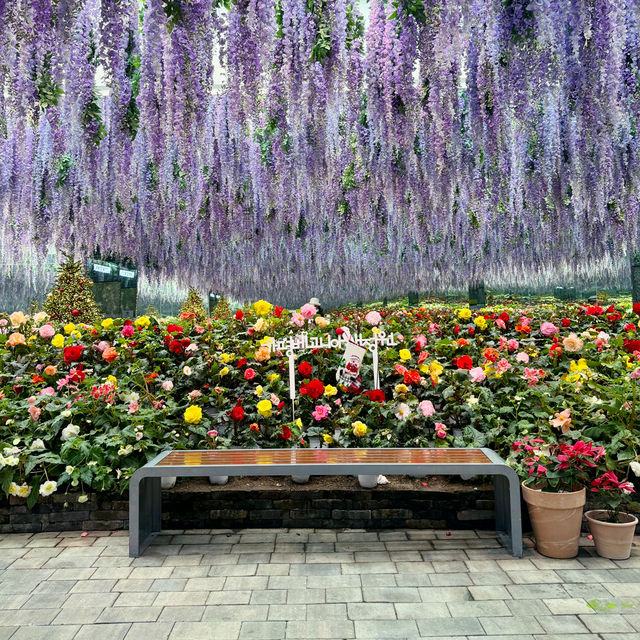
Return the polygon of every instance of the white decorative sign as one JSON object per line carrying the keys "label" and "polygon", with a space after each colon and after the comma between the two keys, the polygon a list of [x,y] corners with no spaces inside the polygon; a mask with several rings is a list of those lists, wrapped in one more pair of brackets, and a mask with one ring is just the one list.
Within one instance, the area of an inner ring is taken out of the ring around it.
{"label": "white decorative sign", "polygon": [[107,266],[94,263],[93,266],[93,270],[100,273],[110,274],[111,272],[111,268]]}
{"label": "white decorative sign", "polygon": [[120,277],[129,278],[134,278],[135,276],[135,272],[130,270],[120,269],[119,272]]}
{"label": "white decorative sign", "polygon": [[360,371],[367,349],[353,342],[348,342],[343,357],[342,366],[337,370],[336,377],[338,383],[346,387],[351,393],[359,393],[362,389],[362,383]]}
{"label": "white decorative sign", "polygon": [[[384,331],[379,331],[369,338],[365,338],[361,333],[351,334],[347,328],[343,328],[343,334],[334,336],[328,333],[323,336],[310,336],[306,331],[277,340],[271,339],[265,343],[272,352],[284,353],[288,356],[289,364],[289,397],[294,402],[296,394],[295,371],[295,352],[307,350],[341,348],[345,348],[345,365],[342,369],[347,368],[348,361],[347,357],[351,355],[357,355],[359,359],[356,375],[359,379],[359,370],[366,351],[372,352],[374,381],[374,389],[379,389],[378,351],[380,347],[392,347],[398,345],[394,334],[387,335]],[[359,347],[360,350],[356,351],[353,347]],[[342,375],[339,369],[338,376]]]}

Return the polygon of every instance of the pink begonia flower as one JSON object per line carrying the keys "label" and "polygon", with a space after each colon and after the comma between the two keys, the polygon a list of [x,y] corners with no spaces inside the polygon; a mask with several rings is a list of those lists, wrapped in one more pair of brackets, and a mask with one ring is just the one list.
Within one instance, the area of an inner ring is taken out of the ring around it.
{"label": "pink begonia flower", "polygon": [[56,396],[57,394],[55,390],[50,386],[41,390],[39,395],[44,396]]}
{"label": "pink begonia flower", "polygon": [[637,368],[629,374],[630,378],[635,379],[640,379],[640,367]]}
{"label": "pink begonia flower", "polygon": [[510,369],[512,365],[504,358],[502,358],[495,364],[496,370],[500,374],[504,373],[509,369]]}
{"label": "pink begonia flower", "polygon": [[370,311],[365,315],[365,320],[369,325],[375,326],[379,325],[382,320],[381,315],[376,311]]}
{"label": "pink begonia flower", "polygon": [[55,335],[55,330],[52,325],[47,323],[39,328],[39,335],[44,339],[49,339]]}
{"label": "pink begonia flower", "polygon": [[131,325],[125,325],[123,328],[121,333],[123,337],[128,338],[132,337],[134,335],[135,331],[134,327]]}
{"label": "pink begonia flower", "polygon": [[497,318],[495,321],[496,325],[501,329],[504,330],[506,329],[506,325],[504,321],[500,318]]}
{"label": "pink begonia flower", "polygon": [[507,348],[511,353],[519,348],[519,344],[517,340],[515,339],[509,339],[506,343]]}
{"label": "pink begonia flower", "polygon": [[34,405],[31,405],[28,410],[29,413],[31,417],[34,421],[39,419],[41,413],[41,409]]}
{"label": "pink begonia flower", "polygon": [[201,397],[201,391],[200,391],[196,389],[196,390],[191,391],[188,395],[188,397],[192,400],[198,398],[200,395]]}
{"label": "pink begonia flower", "polygon": [[436,436],[440,438],[445,438],[447,434],[446,430],[446,426],[442,423],[437,422],[435,425],[436,432]]}
{"label": "pink begonia flower", "polygon": [[529,355],[525,352],[519,352],[516,357],[516,361],[521,363],[528,364],[530,359]]}
{"label": "pink begonia flower", "polygon": [[304,320],[303,316],[299,313],[295,311],[293,311],[291,319],[291,323],[301,328],[304,324]]}
{"label": "pink begonia flower", "polygon": [[527,316],[522,315],[524,316],[521,316],[518,322],[518,324],[525,326],[529,326],[531,323],[532,319],[527,317]]}
{"label": "pink begonia flower", "polygon": [[423,416],[427,417],[431,416],[435,413],[435,409],[431,401],[427,400],[423,400],[418,404],[419,409],[423,415]]}
{"label": "pink begonia flower", "polygon": [[201,334],[205,331],[204,327],[200,326],[196,326],[195,325],[194,330],[197,334]]}
{"label": "pink begonia flower", "polygon": [[30,396],[28,399],[28,403],[31,405],[36,403],[37,400],[35,396]]}
{"label": "pink begonia flower", "polygon": [[543,322],[540,327],[540,330],[543,335],[547,337],[551,337],[556,334],[561,330],[551,322]]}
{"label": "pink begonia flower", "polygon": [[173,389],[174,385],[172,381],[170,380],[165,380],[162,384],[162,388],[166,391],[170,391]]}
{"label": "pink begonia flower", "polygon": [[331,410],[330,406],[324,405],[317,405],[312,413],[313,417],[317,421],[327,418]]}
{"label": "pink begonia flower", "polygon": [[404,336],[401,334],[397,334],[396,339],[400,342],[404,341]]}
{"label": "pink begonia flower", "polygon": [[218,431],[216,430],[211,430],[207,432],[207,436],[212,437],[214,437],[218,435]]}
{"label": "pink begonia flower", "polygon": [[132,414],[138,411],[139,406],[137,401],[132,401],[129,406],[128,413],[131,414]]}
{"label": "pink begonia flower", "polygon": [[106,341],[101,341],[95,345],[95,348],[101,353],[107,348],[110,346],[110,343]]}
{"label": "pink begonia flower", "polygon": [[310,319],[317,314],[317,309],[313,304],[307,303],[300,308],[300,313],[304,319]]}
{"label": "pink begonia flower", "polygon": [[484,381],[486,377],[483,367],[475,367],[469,370],[469,375],[472,382],[476,383],[480,383]]}
{"label": "pink begonia flower", "polygon": [[435,323],[430,323],[428,329],[429,333],[433,333],[437,331],[439,329],[439,325]]}
{"label": "pink begonia flower", "polygon": [[523,376],[528,382],[529,386],[536,386],[539,381],[539,377],[545,373],[541,370],[538,370],[529,368],[525,368]]}
{"label": "pink begonia flower", "polygon": [[427,342],[427,339],[422,333],[415,338],[415,342],[417,346],[421,349],[422,349],[426,346]]}

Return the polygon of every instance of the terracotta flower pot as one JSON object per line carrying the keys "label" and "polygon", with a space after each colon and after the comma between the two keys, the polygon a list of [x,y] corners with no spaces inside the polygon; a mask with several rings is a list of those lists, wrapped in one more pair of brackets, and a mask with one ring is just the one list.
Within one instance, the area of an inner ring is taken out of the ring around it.
{"label": "terracotta flower pot", "polygon": [[578,550],[583,508],[586,501],[586,492],[583,487],[580,491],[561,493],[545,492],[522,485],[523,497],[527,504],[536,542],[536,548],[541,554],[553,558],[571,558],[577,556]]}
{"label": "terracotta flower pot", "polygon": [[624,513],[618,514],[622,522],[607,522],[608,514],[607,510],[592,510],[584,514],[594,541],[597,553],[602,557],[617,560],[627,559],[630,555],[635,530],[638,520],[633,514]]}

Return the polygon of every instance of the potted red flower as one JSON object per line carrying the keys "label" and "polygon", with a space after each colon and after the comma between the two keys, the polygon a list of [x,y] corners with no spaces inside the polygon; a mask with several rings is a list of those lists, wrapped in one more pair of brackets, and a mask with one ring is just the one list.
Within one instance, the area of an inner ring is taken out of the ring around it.
{"label": "potted red flower", "polygon": [[597,494],[599,501],[605,505],[605,509],[586,511],[585,516],[594,541],[597,553],[602,557],[617,560],[629,558],[638,519],[634,515],[622,511],[622,507],[628,502],[629,496],[635,492],[633,483],[623,480],[619,480],[613,471],[608,471],[592,481],[590,490]]}
{"label": "potted red flower", "polygon": [[597,466],[595,462],[604,455],[604,449],[583,441],[572,443],[547,443],[541,438],[527,438],[513,443],[514,454],[509,459],[516,468],[524,479],[522,483],[523,498],[527,504],[538,552],[553,558],[568,558],[577,556],[583,508],[586,501],[586,487],[589,483],[589,470]]}

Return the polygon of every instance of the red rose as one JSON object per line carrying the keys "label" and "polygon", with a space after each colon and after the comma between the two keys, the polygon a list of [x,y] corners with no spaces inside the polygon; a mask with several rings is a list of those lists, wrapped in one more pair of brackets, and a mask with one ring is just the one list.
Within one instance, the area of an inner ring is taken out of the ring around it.
{"label": "red rose", "polygon": [[469,370],[473,368],[473,362],[471,356],[465,355],[458,358],[457,359],[456,365],[458,369],[462,369]]}
{"label": "red rose", "polygon": [[633,304],[633,311],[636,315],[640,315],[640,302],[637,302]]}
{"label": "red rose", "polygon": [[300,375],[304,378],[306,378],[310,376],[312,372],[312,367],[309,362],[305,361],[302,361],[298,366],[298,371]]}
{"label": "red rose", "polygon": [[244,376],[247,381],[250,381],[254,379],[256,375],[256,372],[251,368],[247,368],[245,371]]}
{"label": "red rose", "polygon": [[276,305],[274,310],[274,314],[276,318],[281,318],[282,314],[284,309],[281,307]]}
{"label": "red rose", "polygon": [[170,351],[173,353],[177,354],[181,354],[183,350],[183,346],[179,340],[172,340],[169,346]]}
{"label": "red rose", "polygon": [[563,318],[565,319],[562,319],[561,324],[563,327],[569,327],[571,324],[571,320],[567,318]]}
{"label": "red rose", "polygon": [[277,405],[277,408],[280,412],[284,407],[284,401],[282,401]]}
{"label": "red rose", "polygon": [[244,314],[242,310],[241,309],[237,309],[235,313],[235,318],[237,321],[241,321],[244,317]]}
{"label": "red rose", "polygon": [[244,409],[240,406],[235,406],[230,413],[230,415],[231,419],[237,422],[239,422],[243,420],[245,416],[245,414]]}
{"label": "red rose", "polygon": [[282,428],[282,432],[283,433],[279,434],[281,439],[288,440],[292,437],[292,433],[289,427],[283,424]]}
{"label": "red rose", "polygon": [[78,345],[74,346],[64,347],[64,359],[66,364],[70,364],[70,363],[75,361],[79,361],[82,355],[84,348],[82,345]]}
{"label": "red rose", "polygon": [[[312,379],[307,385],[303,385],[300,390],[301,394],[305,394],[315,400],[319,397],[324,393],[324,386],[322,382],[317,379]],[[303,386],[306,391],[303,392]]]}
{"label": "red rose", "polygon": [[382,403],[386,400],[384,392],[380,389],[375,389],[370,391],[365,391],[364,394],[368,397],[370,401]]}

